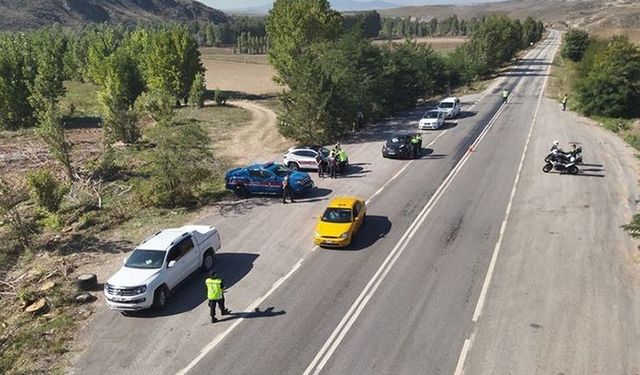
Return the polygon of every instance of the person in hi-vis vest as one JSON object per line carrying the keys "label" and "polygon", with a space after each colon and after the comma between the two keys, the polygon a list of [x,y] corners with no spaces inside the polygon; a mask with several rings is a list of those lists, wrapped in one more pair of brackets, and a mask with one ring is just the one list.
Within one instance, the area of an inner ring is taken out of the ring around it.
{"label": "person in hi-vis vest", "polygon": [[205,282],[207,289],[207,297],[210,310],[211,322],[214,323],[217,321],[215,314],[216,305],[219,306],[222,315],[228,315],[232,312],[225,307],[224,290],[223,280],[217,276],[215,272],[211,272],[210,276],[205,280]]}

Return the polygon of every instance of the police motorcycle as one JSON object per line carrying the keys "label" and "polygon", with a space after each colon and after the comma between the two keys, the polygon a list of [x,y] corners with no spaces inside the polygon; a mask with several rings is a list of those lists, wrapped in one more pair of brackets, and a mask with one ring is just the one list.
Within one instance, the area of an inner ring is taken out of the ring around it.
{"label": "police motorcycle", "polygon": [[558,141],[554,141],[554,143],[551,148],[550,152],[544,159],[546,163],[564,156],[571,156],[575,158],[575,164],[579,165],[583,163],[583,159],[581,154],[582,150],[582,146],[578,147],[574,144],[573,144],[571,149],[567,152],[559,149],[558,145],[559,145]]}
{"label": "police motorcycle", "polygon": [[551,171],[551,170],[555,170],[562,173],[575,174],[579,174],[579,169],[576,163],[576,158],[569,154],[565,154],[555,149],[552,153],[545,158],[545,164],[543,168],[543,172],[547,173]]}

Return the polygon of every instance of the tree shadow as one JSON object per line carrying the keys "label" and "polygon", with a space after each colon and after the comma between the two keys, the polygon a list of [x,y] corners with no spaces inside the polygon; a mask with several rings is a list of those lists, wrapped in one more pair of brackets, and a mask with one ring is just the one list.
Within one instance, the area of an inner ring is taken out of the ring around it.
{"label": "tree shadow", "polygon": [[102,124],[102,118],[94,116],[82,116],[78,117],[69,117],[64,120],[64,125],[65,129],[69,130],[80,129],[96,129],[101,128]]}
{"label": "tree shadow", "polygon": [[[252,94],[240,91],[224,90],[219,90],[230,100],[263,100],[277,98],[278,95],[276,93],[262,94]],[[205,100],[214,100],[216,90],[207,90],[205,93]]]}
{"label": "tree shadow", "polygon": [[263,310],[258,307],[256,307],[253,311],[249,312],[233,312],[226,317],[221,319],[218,319],[217,322],[221,322],[233,320],[242,318],[243,319],[264,318],[287,314],[285,310],[274,311],[274,307],[269,307]]}
{"label": "tree shadow", "polygon": [[68,255],[74,253],[110,253],[114,254],[127,252],[133,249],[134,245],[132,242],[123,240],[117,241],[104,240],[92,235],[71,234],[67,239],[62,238],[57,243],[53,240],[48,243],[46,248],[51,250],[58,249],[62,255]]}
{"label": "tree shadow", "polygon": [[350,245],[344,248],[335,250],[359,251],[367,248],[373,245],[381,238],[385,237],[390,231],[392,227],[392,224],[387,216],[367,215],[363,224]]}
{"label": "tree shadow", "polygon": [[[180,314],[192,310],[205,302],[207,292],[205,282],[207,275],[199,270],[186,279],[176,288],[172,291],[172,295],[167,301],[165,308],[158,310],[146,310],[135,312],[126,312],[127,316],[138,318],[146,318],[168,316]],[[218,275],[223,279],[225,288],[231,287],[237,283],[243,278],[252,270],[254,262],[259,256],[259,254],[251,253],[220,253],[215,255],[215,268]]]}

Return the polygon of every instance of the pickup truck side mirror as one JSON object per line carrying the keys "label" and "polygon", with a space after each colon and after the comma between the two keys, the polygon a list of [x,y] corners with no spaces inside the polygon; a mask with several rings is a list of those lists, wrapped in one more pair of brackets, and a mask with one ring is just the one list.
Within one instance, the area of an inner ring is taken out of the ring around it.
{"label": "pickup truck side mirror", "polygon": [[176,262],[177,261],[173,260],[171,261],[167,264],[167,268],[173,268],[175,266]]}
{"label": "pickup truck side mirror", "polygon": [[127,261],[129,257],[128,256],[124,258],[123,261],[123,265],[126,264]]}

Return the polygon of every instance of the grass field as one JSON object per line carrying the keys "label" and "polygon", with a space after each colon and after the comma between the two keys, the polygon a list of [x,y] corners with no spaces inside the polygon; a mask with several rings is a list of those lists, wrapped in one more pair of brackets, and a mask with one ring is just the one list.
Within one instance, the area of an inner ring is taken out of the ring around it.
{"label": "grass field", "polygon": [[274,69],[268,64],[260,64],[239,62],[223,61],[215,59],[203,58],[203,64],[206,69],[205,77],[208,89],[218,89],[226,91],[237,91],[255,95],[273,94],[281,91],[283,89],[273,82],[272,78],[275,73]]}
{"label": "grass field", "polygon": [[[418,43],[423,43],[428,44],[432,47],[434,51],[443,52],[450,52],[467,41],[467,38],[461,37],[419,37],[412,40]],[[377,40],[372,43],[379,45],[382,44],[390,43],[386,40]],[[391,42],[396,44],[405,42],[405,39],[395,39],[391,41]]]}

